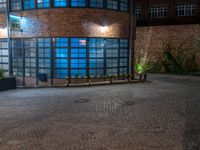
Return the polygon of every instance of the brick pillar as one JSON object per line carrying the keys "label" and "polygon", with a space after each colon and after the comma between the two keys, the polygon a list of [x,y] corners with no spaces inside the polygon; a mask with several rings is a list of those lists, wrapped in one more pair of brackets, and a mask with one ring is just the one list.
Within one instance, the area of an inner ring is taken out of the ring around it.
{"label": "brick pillar", "polygon": [[200,0],[197,0],[197,18],[200,19]]}
{"label": "brick pillar", "polygon": [[175,0],[168,0],[168,17],[170,20],[174,18],[175,12],[174,14],[175,6]]}
{"label": "brick pillar", "polygon": [[140,2],[141,6],[141,17],[143,22],[145,23],[147,19],[148,16],[146,7],[147,3],[147,0],[141,0],[141,4]]}

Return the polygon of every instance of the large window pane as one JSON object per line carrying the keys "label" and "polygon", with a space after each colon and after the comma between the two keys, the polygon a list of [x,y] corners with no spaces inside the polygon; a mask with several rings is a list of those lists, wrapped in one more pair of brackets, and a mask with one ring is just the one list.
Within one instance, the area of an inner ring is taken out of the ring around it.
{"label": "large window pane", "polygon": [[86,47],[87,41],[86,43],[86,38],[71,38],[71,65],[70,63],[71,70],[71,74],[72,78],[74,76],[86,76]]}
{"label": "large window pane", "polygon": [[11,6],[9,7],[11,7],[11,11],[15,11],[22,10],[22,0],[11,0],[10,4],[11,2]]}
{"label": "large window pane", "polygon": [[128,3],[128,0],[120,0],[120,10],[123,11],[128,11],[128,5],[129,7]]}
{"label": "large window pane", "polygon": [[103,70],[104,66],[104,39],[100,38],[90,38],[89,41],[89,69],[90,67],[89,74],[91,76],[100,76],[104,75],[104,68]]}
{"label": "large window pane", "polygon": [[24,39],[24,43],[25,57],[25,76],[28,76],[35,77],[36,71],[36,49],[35,45],[36,47],[36,43],[35,39]]}
{"label": "large window pane", "polygon": [[8,75],[8,61],[9,63],[8,58],[8,47],[7,40],[5,39],[0,39],[0,69],[2,69],[3,70],[5,75]]}
{"label": "large window pane", "polygon": [[7,11],[6,10],[6,0],[0,0],[0,13],[3,12]]}
{"label": "large window pane", "polygon": [[24,9],[26,10],[30,9],[34,9],[35,7],[35,1],[33,0],[24,0]]}
{"label": "large window pane", "polygon": [[55,38],[54,41],[54,77],[57,78],[66,78],[67,75],[68,77],[68,38]]}
{"label": "large window pane", "polygon": [[54,6],[57,7],[66,7],[67,5],[67,0],[54,0]]}
{"label": "large window pane", "polygon": [[49,8],[50,6],[50,0],[37,0],[37,7],[40,8]]}
{"label": "large window pane", "polygon": [[90,7],[99,8],[103,8],[103,0],[90,0]]}
{"label": "large window pane", "polygon": [[23,76],[23,72],[24,68],[23,70],[24,53],[23,44],[23,40],[21,39],[12,39],[12,50],[13,60],[12,58],[13,64],[12,63],[13,69],[13,75],[16,76]]}
{"label": "large window pane", "polygon": [[39,75],[40,73],[44,73],[48,76],[46,77],[50,77],[50,72],[51,60],[50,62],[51,54],[51,39],[49,38],[38,38],[38,71]]}
{"label": "large window pane", "polygon": [[107,0],[107,8],[109,9],[113,9],[117,10],[118,8],[118,0]]}
{"label": "large window pane", "polygon": [[74,7],[86,7],[86,0],[71,0],[71,6]]}

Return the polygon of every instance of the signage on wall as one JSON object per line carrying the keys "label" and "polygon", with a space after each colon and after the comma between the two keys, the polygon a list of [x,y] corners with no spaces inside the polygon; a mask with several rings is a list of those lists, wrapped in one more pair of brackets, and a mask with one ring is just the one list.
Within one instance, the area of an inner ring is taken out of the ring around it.
{"label": "signage on wall", "polygon": [[22,31],[21,22],[21,17],[12,15],[10,15],[10,30],[13,31]]}

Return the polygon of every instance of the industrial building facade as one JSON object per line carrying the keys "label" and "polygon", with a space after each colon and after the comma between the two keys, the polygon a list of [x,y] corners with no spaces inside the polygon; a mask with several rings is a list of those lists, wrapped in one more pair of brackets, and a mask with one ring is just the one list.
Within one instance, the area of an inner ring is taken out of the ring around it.
{"label": "industrial building facade", "polygon": [[[200,22],[200,0],[104,0],[11,0],[6,4],[6,0],[0,0],[0,68],[2,68],[9,74],[17,77],[18,85],[52,85],[63,84],[66,77],[73,78],[81,78],[85,76],[95,76],[99,77],[112,76],[118,76],[130,74],[134,74],[134,58],[136,53],[142,49],[147,50],[150,55],[157,56],[164,40],[173,39],[179,43],[191,40],[198,31],[198,26]],[[40,74],[45,74],[48,79],[46,83],[43,83],[38,80]],[[133,43],[137,37],[135,44]]]}
{"label": "industrial building facade", "polygon": [[[129,74],[133,72],[132,65],[129,60],[133,58],[133,48],[129,45],[133,45],[135,34],[130,34],[130,26],[135,27],[135,19],[131,12],[130,4],[133,4],[128,0],[73,0],[11,0],[6,4],[6,0],[0,0],[0,68],[3,68],[10,75],[16,76],[18,85],[32,86],[33,85],[64,85],[67,76],[69,79],[88,77],[95,77],[102,78],[106,76],[120,76]],[[39,80],[40,76],[45,74],[47,78],[47,82],[42,82]]]}
{"label": "industrial building facade", "polygon": [[[141,53],[141,49],[147,53],[148,60],[152,63],[158,62],[163,55],[163,43],[169,42],[177,48],[181,46],[182,48],[186,49],[192,53],[196,50],[195,42],[195,38],[200,36],[200,0],[136,0],[135,9],[135,13],[137,20],[136,34],[135,49],[135,54],[138,55]],[[200,61],[196,63],[198,63],[200,68]]]}

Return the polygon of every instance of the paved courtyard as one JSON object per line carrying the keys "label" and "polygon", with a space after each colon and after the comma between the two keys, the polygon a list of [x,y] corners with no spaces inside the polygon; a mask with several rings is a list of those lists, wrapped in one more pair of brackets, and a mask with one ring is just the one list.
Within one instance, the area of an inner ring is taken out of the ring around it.
{"label": "paved courtyard", "polygon": [[32,89],[20,89],[0,92],[0,150],[200,150],[200,77],[181,76],[171,75],[150,75],[151,83],[126,84],[102,86],[73,88],[54,88]]}

